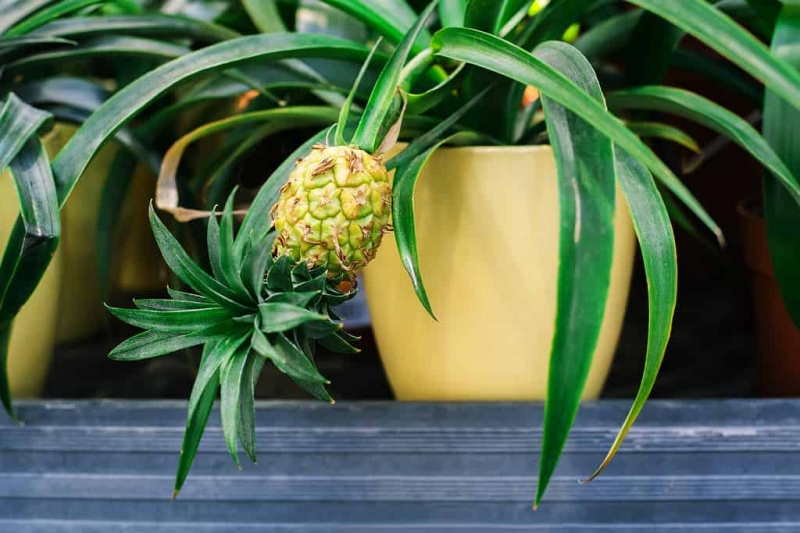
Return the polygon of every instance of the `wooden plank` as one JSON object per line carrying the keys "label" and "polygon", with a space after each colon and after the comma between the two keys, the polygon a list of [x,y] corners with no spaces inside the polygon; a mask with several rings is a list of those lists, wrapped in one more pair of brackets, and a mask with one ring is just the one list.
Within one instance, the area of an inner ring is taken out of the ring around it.
{"label": "wooden plank", "polygon": [[767,532],[800,531],[800,401],[734,401],[651,402],[606,474],[587,486],[577,484],[602,458],[630,404],[618,401],[588,403],[583,407],[544,505],[535,514],[529,507],[535,488],[542,408],[538,404],[400,403],[351,403],[333,407],[311,402],[268,402],[257,405],[259,464],[237,473],[225,451],[217,412],[213,415],[193,471],[178,502],[169,500],[186,415],[184,402],[20,402],[24,427],[0,420],[0,532],[19,533],[145,533],[221,532],[330,533],[373,531],[381,533],[532,531],[686,531]]}

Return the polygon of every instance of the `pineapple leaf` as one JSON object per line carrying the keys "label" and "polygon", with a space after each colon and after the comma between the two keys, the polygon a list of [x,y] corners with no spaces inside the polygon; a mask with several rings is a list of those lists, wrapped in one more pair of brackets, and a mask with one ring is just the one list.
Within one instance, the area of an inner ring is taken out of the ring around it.
{"label": "pineapple leaf", "polygon": [[282,303],[289,304],[303,308],[307,307],[314,299],[320,297],[322,291],[304,292],[285,292],[274,294],[267,298],[266,303]]}
{"label": "pineapple leaf", "polygon": [[161,331],[176,334],[188,333],[199,329],[230,320],[233,316],[229,310],[220,307],[207,309],[165,311],[117,308],[106,306],[109,311],[120,320],[135,327],[155,331]]}
{"label": "pineapple leaf", "polygon": [[249,351],[249,346],[243,345],[222,365],[220,372],[221,390],[221,417],[223,431],[230,456],[240,470],[241,466],[238,455],[237,443],[239,420],[239,410],[242,381]]}
{"label": "pineapple leaf", "polygon": [[267,285],[269,290],[289,292],[293,291],[292,274],[291,268],[292,262],[290,257],[283,255],[277,259],[268,273],[267,278]]}
{"label": "pineapple leaf", "polygon": [[291,369],[298,369],[306,367],[302,374],[311,375],[311,379],[298,373],[290,373],[278,366],[279,370],[284,371],[302,388],[318,399],[333,403],[333,399],[324,386],[331,383],[320,375],[310,357],[293,342],[288,339],[282,332],[277,335],[277,342],[276,347],[278,352],[282,354],[282,358],[289,364],[284,368]]}
{"label": "pineapple leaf", "polygon": [[224,278],[222,264],[220,247],[221,241],[221,237],[220,226],[217,220],[217,207],[214,206],[212,215],[208,217],[207,228],[207,246],[209,262],[215,279],[220,282],[224,282]]}
{"label": "pineapple leaf", "polygon": [[796,178],[764,138],[746,121],[732,112],[701,96],[682,89],[659,86],[647,86],[611,93],[608,97],[608,106],[613,109],[642,109],[658,111],[674,114],[703,125],[730,139],[748,152],[760,162],[796,200],[800,202],[800,186]]}
{"label": "pineapple leaf", "polygon": [[128,339],[117,346],[109,355],[110,359],[120,361],[134,361],[157,357],[202,344],[233,334],[241,330],[243,326],[237,326],[232,320],[212,325],[186,334],[174,335],[160,331],[146,331]]}
{"label": "pineapple leaf", "polygon": [[342,106],[337,124],[335,136],[335,145],[340,146],[347,146],[349,143],[345,138],[345,132],[348,125],[350,111],[355,97],[362,82],[364,76],[376,51],[382,42],[382,37],[379,37],[361,68],[349,93],[345,102]]}
{"label": "pineapple leaf", "polygon": [[330,382],[321,375],[313,364],[295,345],[280,333],[276,338],[276,344],[271,343],[261,330],[257,328],[254,329],[251,343],[252,349],[262,356],[272,361],[278,370],[286,374],[296,381],[320,384],[326,384]]}
{"label": "pineapple leaf", "polygon": [[434,47],[438,55],[470,63],[501,74],[521,83],[538,87],[542,93],[574,112],[640,161],[659,179],[683,201],[714,234],[720,242],[724,243],[721,230],[694,196],[666,165],[633,133],[596,101],[560,73],[528,52],[497,37],[465,28],[448,28],[438,32],[434,38]]}
{"label": "pineapple leaf", "polygon": [[[195,457],[219,389],[219,373],[215,372],[202,386],[197,385],[200,381],[196,381],[192,393],[194,400],[190,405],[186,428],[182,444],[176,476],[173,498],[177,497],[185,482]],[[215,346],[215,342],[208,342],[204,349],[204,359]]]}
{"label": "pineapple leaf", "polygon": [[331,334],[320,338],[316,341],[325,348],[334,352],[348,354],[355,354],[360,352],[360,350],[349,343],[336,333]]}
{"label": "pineapple leaf", "polygon": [[202,400],[202,396],[208,384],[218,375],[222,365],[232,358],[248,338],[251,333],[245,332],[236,335],[232,335],[213,341],[206,343],[201,361],[190,398],[189,403],[189,419],[193,416],[195,409]]}
{"label": "pineapple leaf", "polygon": [[307,309],[286,303],[263,303],[258,306],[261,323],[260,329],[266,333],[274,333],[287,331],[311,322],[328,322],[328,317],[307,310]]}
{"label": "pineapple leaf", "polygon": [[205,309],[211,309],[216,307],[216,304],[209,302],[192,302],[170,299],[136,299],[132,302],[139,309],[157,311],[181,311]]}
{"label": "pineapple leaf", "polygon": [[252,296],[245,286],[241,276],[241,260],[237,258],[234,249],[234,236],[233,205],[236,192],[236,188],[234,188],[227,201],[224,210],[220,227],[220,243],[219,248],[221,268],[223,276],[228,286],[234,290],[238,297],[245,301],[252,301]]}
{"label": "pineapple leaf", "polygon": [[0,34],[4,33],[20,21],[30,16],[31,14],[53,2],[53,0],[30,0],[26,1],[10,1],[4,2],[2,11],[0,11]]}
{"label": "pineapple leaf", "polygon": [[174,289],[167,287],[167,291],[171,298],[177,301],[200,303],[200,304],[215,305],[208,299],[203,296]]}
{"label": "pineapple leaf", "polygon": [[193,262],[180,244],[159,219],[152,205],[149,210],[150,220],[154,235],[165,261],[175,275],[185,283],[211,300],[229,309],[239,312],[248,312],[248,307],[239,301],[239,295],[234,291],[211,277]]}
{"label": "pineapple leaf", "polygon": [[415,24],[407,33],[380,74],[357,128],[352,143],[369,153],[375,153],[382,140],[379,135],[390,109],[400,81],[400,76],[409,53],[418,36],[436,5],[435,1],[430,3],[417,20]]}
{"label": "pineapple leaf", "polygon": [[239,409],[239,421],[237,425],[239,439],[248,457],[253,464],[257,464],[256,447],[255,422],[255,403],[254,392],[255,382],[258,373],[263,365],[264,359],[253,353],[254,354],[248,354],[240,386]]}
{"label": "pineapple leaf", "polygon": [[294,287],[294,291],[303,292],[321,292],[325,288],[327,281],[327,274],[322,274],[307,281],[298,284]]}
{"label": "pineapple leaf", "polygon": [[276,236],[276,232],[268,232],[263,238],[255,240],[246,254],[243,264],[242,271],[242,277],[249,288],[256,301],[260,303],[263,298],[263,292],[265,284],[266,273],[272,259],[271,255],[273,242]]}
{"label": "pineapple leaf", "polygon": [[[542,102],[558,174],[560,236],[555,330],[551,349],[538,487],[534,506],[540,503],[560,457],[577,413],[602,327],[610,283],[614,252],[616,180],[613,146],[609,138],[574,113],[543,94]],[[548,42],[536,48],[535,56],[554,68],[602,104],[602,96],[592,66],[576,49],[564,43]]]}
{"label": "pineapple leaf", "polygon": [[[629,413],[607,455],[600,466],[587,481],[591,480],[598,476],[614,457],[626,435],[641,412],[655,383],[670,336],[673,316],[677,300],[677,257],[674,236],[668,212],[651,175],[644,166],[625,152],[616,148],[616,166],[620,187],[627,200],[639,242],[647,279],[649,314],[648,337],[644,371],[640,386]],[[599,99],[603,96],[597,84],[593,92]]]}
{"label": "pineapple leaf", "polygon": [[43,46],[72,46],[76,44],[74,41],[55,37],[39,36],[41,37],[31,36],[8,37],[4,36],[0,42],[0,52],[5,53],[26,47]]}

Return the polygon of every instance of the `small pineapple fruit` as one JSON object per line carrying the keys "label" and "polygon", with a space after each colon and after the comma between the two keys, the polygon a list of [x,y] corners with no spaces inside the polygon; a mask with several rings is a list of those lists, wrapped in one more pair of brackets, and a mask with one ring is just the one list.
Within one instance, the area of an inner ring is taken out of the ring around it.
{"label": "small pineapple fruit", "polygon": [[273,248],[274,256],[288,255],[296,262],[305,262],[310,269],[325,266],[331,279],[340,275],[351,281],[365,265],[374,258],[384,233],[392,229],[389,223],[391,210],[391,185],[386,167],[382,164],[380,157],[372,156],[355,146],[329,146],[318,144],[307,157],[298,160],[295,168],[283,188],[278,203],[272,208],[271,215],[278,235]]}

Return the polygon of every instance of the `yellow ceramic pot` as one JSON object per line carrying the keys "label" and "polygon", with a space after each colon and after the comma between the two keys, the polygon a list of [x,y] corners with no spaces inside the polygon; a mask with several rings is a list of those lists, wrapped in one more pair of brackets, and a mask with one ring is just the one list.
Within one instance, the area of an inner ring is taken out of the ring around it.
{"label": "yellow ceramic pot", "polygon": [[[415,203],[421,270],[438,322],[434,321],[418,302],[392,238],[386,238],[376,260],[365,270],[365,286],[376,339],[392,388],[399,400],[528,400],[545,398],[556,303],[559,220],[557,177],[554,157],[549,147],[475,147],[437,150],[418,181]],[[635,237],[625,200],[618,194],[615,247],[611,285],[604,322],[584,398],[598,397],[610,367],[624,317],[635,250]]]}
{"label": "yellow ceramic pot", "polygon": [[[56,334],[61,276],[61,255],[58,251],[44,277],[30,300],[26,303],[15,320],[10,341],[8,368],[11,392],[14,398],[28,398],[40,396],[43,389],[52,356],[52,350]],[[10,173],[6,170],[0,176],[0,248],[4,248],[19,213],[19,206],[15,187]]]}

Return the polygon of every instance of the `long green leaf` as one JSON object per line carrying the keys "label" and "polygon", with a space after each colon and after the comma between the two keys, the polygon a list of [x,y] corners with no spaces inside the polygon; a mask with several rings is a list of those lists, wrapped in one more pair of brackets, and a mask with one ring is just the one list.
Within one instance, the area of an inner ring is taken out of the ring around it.
{"label": "long green leaf", "polygon": [[[392,8],[386,9],[389,4],[386,0],[319,0],[352,16],[376,31],[387,39],[392,44],[400,43],[404,38],[411,24],[407,17],[397,17],[396,13],[392,13]],[[423,28],[418,37],[415,36],[411,51],[416,54],[422,51],[430,40],[430,34]],[[390,0],[395,2],[398,0]]]}
{"label": "long green leaf", "polygon": [[617,144],[645,165],[696,214],[701,221],[724,243],[721,230],[691,193],[665,164],[632,132],[613,116],[608,113],[605,108],[557,71],[537,59],[527,52],[496,37],[470,29],[460,28],[449,28],[439,31],[434,38],[434,48],[439,55],[474,64],[493,71],[527,85],[534,85],[553,100],[566,107],[608,136]]}
{"label": "long green leaf", "polygon": [[[764,214],[766,219],[768,240],[773,268],[786,307],[796,327],[800,329],[800,250],[800,207],[797,202],[797,196],[778,184],[773,180],[765,179],[763,184],[764,196]],[[763,128],[767,140],[796,176],[800,176],[800,151],[797,146],[800,135],[800,111],[786,104],[773,91],[768,90],[765,97]],[[773,51],[779,57],[790,57],[792,47],[797,47],[800,42],[800,5],[785,5],[778,18],[772,44]],[[800,54],[791,59],[796,67],[800,69]]]}
{"label": "long green leaf", "polygon": [[[185,433],[182,444],[176,476],[173,499],[177,497],[185,482],[195,457],[219,389],[219,373],[215,372],[209,379],[203,382],[196,380],[192,391],[193,401],[190,401],[190,406]],[[217,344],[210,342],[205,345],[203,359],[204,361]]]}
{"label": "long green leaf", "polygon": [[335,145],[342,146],[346,146],[348,143],[345,138],[345,131],[349,121],[349,115],[353,102],[374,54],[382,42],[380,37],[374,45],[357,76],[350,92],[340,111],[335,136]]}
{"label": "long green leaf", "polygon": [[638,392],[624,423],[602,464],[587,481],[591,480],[598,476],[614,457],[631,427],[641,412],[654,386],[671,332],[672,321],[677,300],[677,258],[674,236],[666,207],[650,174],[644,166],[622,150],[616,149],[616,165],[620,186],[627,200],[639,242],[647,277],[649,317],[647,348],[643,375]]}
{"label": "long green leaf", "polygon": [[136,37],[110,35],[88,39],[76,46],[64,49],[31,54],[7,65],[7,74],[28,74],[32,76],[41,69],[52,66],[85,59],[94,59],[103,57],[124,58],[148,58],[165,61],[179,57],[188,53],[189,49],[183,46],[161,41]]}
{"label": "long green leaf", "polygon": [[[577,413],[602,326],[610,282],[614,247],[614,225],[616,182],[613,145],[608,138],[581,118],[543,93],[542,100],[550,142],[557,162],[560,215],[560,237],[555,331],[550,358],[539,480],[535,504],[539,504],[555,469]],[[564,43],[551,42],[538,46],[534,53],[537,58],[556,69],[586,92],[600,90],[594,72],[588,61],[574,48]]]}
{"label": "long green leaf", "polygon": [[384,140],[378,137],[384,126],[399,85],[401,73],[414,42],[436,6],[436,2],[432,2],[423,12],[417,20],[415,24],[407,33],[382,71],[374,88],[357,128],[352,142],[369,153],[374,153]]}
{"label": "long green leaf", "polygon": [[10,50],[15,50],[30,47],[59,46],[72,46],[76,44],[74,41],[60,38],[45,36],[20,36],[18,37],[0,37],[0,52],[6,53]]}
{"label": "long green leaf", "polygon": [[45,24],[62,16],[75,12],[88,6],[99,4],[106,0],[63,0],[50,7],[45,8],[6,31],[5,34],[9,36],[16,36],[25,34]]}
{"label": "long green leaf", "polygon": [[29,16],[36,11],[54,2],[56,0],[30,0],[26,1],[10,0],[5,0],[0,3],[0,34],[5,33],[8,29]]}
{"label": "long green leaf", "polygon": [[122,34],[148,37],[171,38],[190,38],[202,43],[213,43],[239,37],[238,33],[224,26],[180,16],[157,14],[129,15],[94,17],[74,17],[52,21],[32,31],[29,36],[66,37],[82,37],[105,34],[118,35]]}
{"label": "long green leaf", "polygon": [[368,52],[360,45],[321,35],[282,34],[241,37],[214,45],[174,60],[142,76],[118,92],[90,117],[71,139],[52,163],[59,188],[59,201],[64,203],[91,159],[99,148],[113,133],[164,93],[181,83],[205,74],[234,67],[247,61],[307,57],[326,57],[362,61]]}
{"label": "long green leaf", "polygon": [[796,199],[800,202],[800,185],[795,177],[765,139],[745,120],[730,111],[703,97],[685,90],[661,86],[647,86],[613,93],[608,96],[608,106],[613,109],[642,109],[660,111],[675,114],[703,125],[731,139],[763,164],[775,177]]}
{"label": "long green leaf", "polygon": [[706,2],[694,0],[627,0],[660,16],[687,32],[761,81],[768,87],[796,108],[800,108],[800,71],[770,53],[769,49],[761,43],[752,35],[715,7]]}

